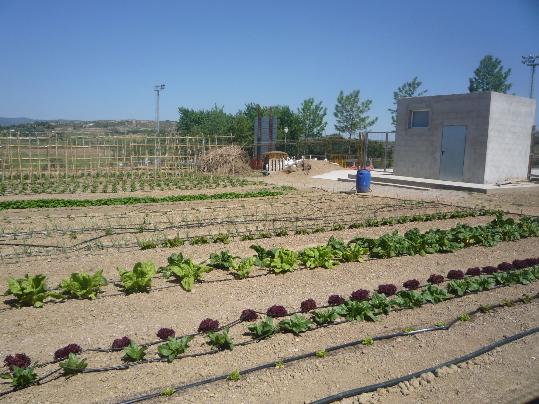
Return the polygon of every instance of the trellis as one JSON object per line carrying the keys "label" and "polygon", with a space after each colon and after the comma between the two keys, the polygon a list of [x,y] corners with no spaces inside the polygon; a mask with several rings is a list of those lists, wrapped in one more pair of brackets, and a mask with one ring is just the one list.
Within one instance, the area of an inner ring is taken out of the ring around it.
{"label": "trellis", "polygon": [[27,177],[58,176],[89,172],[108,173],[120,173],[135,170],[152,172],[178,173],[185,169],[196,170],[196,162],[201,155],[214,148],[233,143],[233,135],[203,136],[184,136],[176,133],[156,135],[141,134],[131,135],[106,135],[84,134],[44,133],[29,135],[10,132],[10,134],[0,134],[0,166],[2,179],[10,179]]}

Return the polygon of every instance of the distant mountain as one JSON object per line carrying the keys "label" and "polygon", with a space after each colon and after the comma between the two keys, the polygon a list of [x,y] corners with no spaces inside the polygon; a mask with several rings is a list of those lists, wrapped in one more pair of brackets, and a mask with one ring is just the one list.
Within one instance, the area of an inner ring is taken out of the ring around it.
{"label": "distant mountain", "polygon": [[22,117],[9,118],[5,117],[0,117],[0,126],[10,126],[14,125],[25,124],[35,122],[35,120],[30,118]]}

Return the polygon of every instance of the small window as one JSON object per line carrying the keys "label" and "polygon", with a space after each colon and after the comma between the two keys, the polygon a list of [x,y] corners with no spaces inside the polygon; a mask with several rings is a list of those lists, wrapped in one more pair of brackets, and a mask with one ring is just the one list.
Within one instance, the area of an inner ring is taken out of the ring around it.
{"label": "small window", "polygon": [[411,111],[410,122],[410,128],[424,128],[429,126],[429,111],[421,110],[423,111]]}

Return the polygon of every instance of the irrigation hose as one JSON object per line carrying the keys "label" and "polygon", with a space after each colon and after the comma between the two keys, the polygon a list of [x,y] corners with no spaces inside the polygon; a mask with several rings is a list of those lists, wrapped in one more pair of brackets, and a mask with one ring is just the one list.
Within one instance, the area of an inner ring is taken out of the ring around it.
{"label": "irrigation hose", "polygon": [[348,390],[311,402],[311,404],[326,404],[362,394],[372,392],[378,389],[391,387],[403,382],[419,377],[423,373],[433,372],[441,368],[467,361],[481,355],[491,351],[497,348],[539,332],[539,326],[528,330],[494,342],[462,356],[458,357],[437,365],[412,373],[383,382]]}
{"label": "irrigation hose", "polygon": [[[440,331],[449,331],[454,325],[460,321],[457,317],[445,325],[441,326],[428,327],[408,332],[404,331],[372,337],[372,341],[378,341],[401,337],[405,337],[425,333]],[[219,381],[225,380],[229,377],[229,373],[223,375],[217,376],[183,385],[172,387],[175,393],[196,387],[213,383]],[[121,404],[129,404],[139,402],[158,397],[162,395],[161,391],[150,393],[119,402]],[[324,348],[326,352],[331,352],[363,344],[364,339],[357,340]],[[239,374],[243,376],[257,371],[276,367],[276,362],[270,362],[240,371]],[[312,357],[316,357],[317,352],[310,352],[303,354],[289,357],[279,360],[285,364],[305,359]],[[467,313],[471,315],[477,314],[480,310],[476,309]],[[491,309],[504,306],[502,304],[491,305]],[[539,331],[539,326],[533,330]],[[427,371],[420,371],[419,374]],[[442,363],[441,367],[446,365]]]}

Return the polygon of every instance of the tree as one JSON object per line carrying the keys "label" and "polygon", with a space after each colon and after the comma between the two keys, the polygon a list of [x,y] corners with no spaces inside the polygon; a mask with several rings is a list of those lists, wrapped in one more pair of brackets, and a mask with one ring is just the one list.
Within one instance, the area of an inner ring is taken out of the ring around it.
{"label": "tree", "polygon": [[318,137],[322,136],[327,124],[324,120],[327,112],[326,108],[322,106],[322,102],[316,103],[315,102],[314,98],[309,98],[303,101],[297,113],[300,122],[302,133],[305,139],[313,137]]}
{"label": "tree", "polygon": [[492,91],[503,93],[507,93],[513,85],[507,81],[511,72],[510,68],[504,71],[500,59],[496,58],[491,55],[486,55],[480,62],[479,67],[474,72],[474,77],[469,79],[469,92]]}
{"label": "tree", "polygon": [[396,127],[396,111],[397,101],[401,98],[409,97],[420,96],[424,95],[428,90],[418,90],[422,83],[416,76],[411,81],[407,81],[399,87],[393,92],[393,96],[395,108],[387,110],[391,113],[392,122],[392,126]]}
{"label": "tree", "polygon": [[372,104],[372,100],[368,99],[364,101],[360,101],[360,90],[355,90],[346,95],[341,90],[338,96],[334,114],[336,120],[335,129],[340,133],[348,133],[350,140],[356,131],[366,131],[376,123],[378,118],[370,118],[367,114],[370,110]]}

